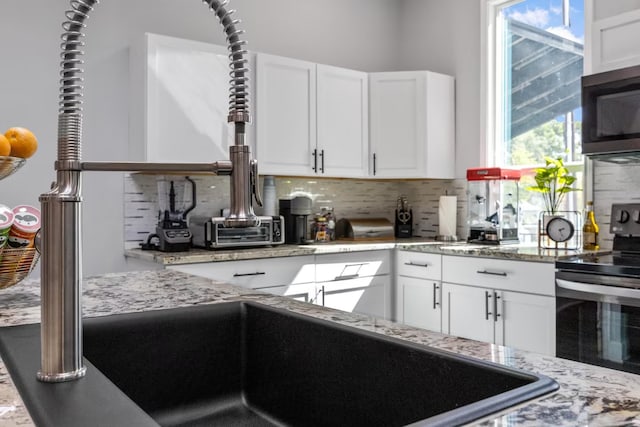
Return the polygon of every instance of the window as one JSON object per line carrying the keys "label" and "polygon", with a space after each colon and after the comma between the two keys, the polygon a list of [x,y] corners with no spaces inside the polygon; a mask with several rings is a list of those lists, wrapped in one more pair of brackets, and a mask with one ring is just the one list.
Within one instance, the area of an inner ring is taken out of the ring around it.
{"label": "window", "polygon": [[[584,0],[486,0],[485,27],[486,31],[484,59],[486,63],[486,113],[487,139],[486,148],[488,164],[509,168],[519,168],[523,170],[522,188],[532,184],[533,168],[544,165],[544,157],[562,157],[565,163],[579,178],[578,188],[582,188],[583,162],[581,151],[581,77],[583,73],[584,27]],[[524,190],[520,192],[521,217],[523,221],[521,233],[525,241],[536,238],[538,213],[544,209],[541,198],[538,194]],[[582,205],[582,192],[573,192],[567,200],[564,210],[580,210]]]}

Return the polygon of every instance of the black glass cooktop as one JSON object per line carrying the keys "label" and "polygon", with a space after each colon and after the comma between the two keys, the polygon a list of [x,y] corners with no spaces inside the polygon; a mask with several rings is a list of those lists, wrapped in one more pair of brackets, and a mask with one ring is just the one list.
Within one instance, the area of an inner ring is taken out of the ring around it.
{"label": "black glass cooktop", "polygon": [[602,255],[581,255],[556,261],[556,268],[561,270],[581,272],[606,275],[620,276],[638,278],[640,277],[640,255],[634,255],[610,253]]}

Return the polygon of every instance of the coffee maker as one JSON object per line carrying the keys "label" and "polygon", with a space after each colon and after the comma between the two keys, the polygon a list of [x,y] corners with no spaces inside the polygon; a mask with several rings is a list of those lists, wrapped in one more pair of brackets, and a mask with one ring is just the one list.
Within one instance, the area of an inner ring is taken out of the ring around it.
{"label": "coffee maker", "polygon": [[279,213],[284,218],[285,228],[285,242],[292,244],[306,244],[310,243],[308,225],[308,218],[312,211],[312,201],[309,197],[303,196],[299,196],[292,199],[279,199]]}

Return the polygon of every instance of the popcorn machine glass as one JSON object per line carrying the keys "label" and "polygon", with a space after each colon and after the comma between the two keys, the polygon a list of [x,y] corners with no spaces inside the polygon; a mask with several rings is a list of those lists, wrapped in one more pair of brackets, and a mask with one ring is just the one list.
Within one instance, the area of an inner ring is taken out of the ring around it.
{"label": "popcorn machine glass", "polygon": [[498,168],[475,168],[467,170],[468,192],[468,223],[469,231],[468,242],[491,244],[518,243],[518,224],[519,182],[521,174],[519,170],[513,170]]}

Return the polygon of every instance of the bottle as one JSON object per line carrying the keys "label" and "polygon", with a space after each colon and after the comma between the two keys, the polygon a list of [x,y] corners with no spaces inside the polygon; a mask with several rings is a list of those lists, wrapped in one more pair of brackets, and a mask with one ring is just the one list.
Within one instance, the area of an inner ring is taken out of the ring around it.
{"label": "bottle", "polygon": [[598,239],[599,227],[596,221],[595,216],[593,209],[593,202],[588,200],[587,204],[585,218],[585,222],[583,226],[583,250],[599,250]]}
{"label": "bottle", "polygon": [[264,202],[263,215],[268,216],[277,216],[277,210],[276,187],[275,180],[274,176],[264,176],[263,186]]}

